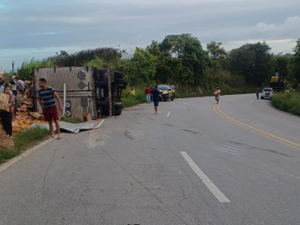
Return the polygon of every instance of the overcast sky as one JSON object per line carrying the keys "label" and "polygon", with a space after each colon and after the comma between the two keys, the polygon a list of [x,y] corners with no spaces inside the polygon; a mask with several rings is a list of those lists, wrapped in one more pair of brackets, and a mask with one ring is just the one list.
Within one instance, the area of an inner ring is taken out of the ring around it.
{"label": "overcast sky", "polygon": [[227,51],[247,43],[257,42],[265,40],[272,48],[272,52],[277,53],[281,52],[285,53],[292,52],[296,39],[300,38],[300,0],[151,0],[48,0],[0,0],[0,68],[7,70],[11,69],[11,62],[13,58],[17,67],[25,60],[29,60],[33,57],[40,59],[53,55],[61,49],[71,53],[87,48],[104,47],[118,47],[132,51],[136,46],[144,47],[150,44],[152,40],[162,41],[166,35],[175,34],[190,33],[199,39],[204,49],[209,41],[222,42]]}

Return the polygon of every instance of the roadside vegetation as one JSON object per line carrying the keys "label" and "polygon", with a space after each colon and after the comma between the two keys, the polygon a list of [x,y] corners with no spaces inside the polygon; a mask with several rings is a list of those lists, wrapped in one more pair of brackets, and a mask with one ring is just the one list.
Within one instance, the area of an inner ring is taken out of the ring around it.
{"label": "roadside vegetation", "polygon": [[17,133],[14,133],[13,136],[14,146],[8,149],[3,147],[0,147],[0,163],[3,163],[12,158],[20,154],[27,149],[37,144],[51,134],[50,133],[46,128],[42,128],[37,126],[37,127]]}
{"label": "roadside vegetation", "polygon": [[[163,83],[175,85],[177,98],[184,97],[207,96],[212,95],[216,87],[220,87],[222,94],[231,94],[254,93],[256,88],[261,89],[269,85],[270,78],[275,72],[279,73],[281,79],[286,80],[286,88],[300,82],[300,38],[296,43],[293,54],[273,54],[266,42],[250,43],[241,46],[241,47],[227,51],[223,48],[221,42],[212,41],[206,45],[206,50],[204,50],[200,41],[195,37],[190,34],[182,34],[178,35],[168,35],[161,41],[154,40],[147,46],[143,48],[137,46],[134,52],[128,52],[124,50],[112,48],[100,48],[84,50],[71,54],[63,50],[43,60],[37,60],[33,59],[29,62],[24,62],[17,72],[19,77],[29,79],[33,68],[52,67],[56,65],[60,67],[71,66],[93,66],[100,69],[109,68],[112,70],[121,71],[125,74],[125,78],[129,83],[128,88],[134,88],[136,91],[136,96],[128,95],[129,89],[125,91],[122,99],[124,107],[145,102],[144,93],[145,84],[152,84],[152,86]],[[12,73],[6,73],[7,81],[12,75]]]}
{"label": "roadside vegetation", "polygon": [[272,98],[272,105],[277,108],[281,110],[295,114],[300,116],[300,92],[287,92],[285,93],[276,93]]}
{"label": "roadside vegetation", "polygon": [[76,123],[74,124],[78,123],[82,123],[82,122],[81,118],[74,118],[70,117],[66,117],[62,119],[61,120],[61,121],[71,123]]}

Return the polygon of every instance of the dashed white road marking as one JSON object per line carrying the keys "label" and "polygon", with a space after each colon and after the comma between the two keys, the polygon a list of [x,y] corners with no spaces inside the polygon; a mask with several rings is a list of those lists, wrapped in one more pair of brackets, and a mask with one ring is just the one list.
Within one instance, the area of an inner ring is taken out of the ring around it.
{"label": "dashed white road marking", "polygon": [[169,111],[166,117],[169,117],[171,113],[171,111]]}
{"label": "dashed white road marking", "polygon": [[185,151],[181,151],[180,153],[200,179],[201,179],[206,186],[211,192],[218,200],[219,202],[224,203],[229,203],[230,201],[218,188],[206,175],[196,164]]}

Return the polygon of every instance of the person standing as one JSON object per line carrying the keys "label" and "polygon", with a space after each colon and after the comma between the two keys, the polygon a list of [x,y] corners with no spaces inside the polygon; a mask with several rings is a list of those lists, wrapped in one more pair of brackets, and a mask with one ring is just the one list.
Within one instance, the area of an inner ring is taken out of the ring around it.
{"label": "person standing", "polygon": [[58,135],[57,139],[61,139],[59,120],[54,98],[56,98],[56,99],[59,104],[59,108],[62,112],[63,109],[62,104],[58,95],[54,88],[47,86],[47,82],[45,78],[41,78],[40,80],[39,78],[39,85],[40,89],[38,91],[38,100],[40,104],[43,109],[43,114],[45,119],[49,124],[50,131],[51,133],[51,137],[54,138],[53,123],[54,120],[54,124],[55,123]]}
{"label": "person standing", "polygon": [[5,89],[4,87],[4,83],[1,79],[0,82],[0,93],[3,93]]}
{"label": "person standing", "polygon": [[145,94],[147,103],[149,104],[151,99],[150,93],[150,89],[148,84],[147,87],[145,89]]}
{"label": "person standing", "polygon": [[10,82],[11,86],[12,93],[15,95],[13,96],[17,96],[17,86],[15,82],[13,81],[15,80],[11,80],[11,84]]}
{"label": "person standing", "polygon": [[151,98],[150,100],[152,103],[153,99],[153,95],[151,94],[153,89],[152,85],[150,85],[149,89],[150,87],[150,91],[151,97],[150,95]]}
{"label": "person standing", "polygon": [[216,105],[217,104],[219,103],[221,91],[219,87],[217,87],[214,94],[215,94]]}
{"label": "person standing", "polygon": [[19,80],[18,77],[14,76],[13,79],[15,81],[17,88],[20,92],[24,92],[25,90],[25,86],[22,80]]}
{"label": "person standing", "polygon": [[260,89],[256,88],[256,96],[258,100],[259,98],[259,90]]}
{"label": "person standing", "polygon": [[136,94],[134,88],[131,88],[130,93],[131,96],[135,96]]}
{"label": "person standing", "polygon": [[157,110],[158,112],[159,99],[162,97],[161,94],[157,88],[159,86],[155,86],[155,90],[154,88],[151,93],[153,96],[153,100],[155,112],[155,114],[158,114]]}
{"label": "person standing", "polygon": [[3,127],[6,133],[6,137],[8,138],[12,138],[12,122],[14,106],[15,101],[15,97],[12,93],[10,86],[8,85],[9,84],[5,85],[4,93],[8,95],[9,97],[8,105],[5,107],[7,108],[7,112],[1,112],[0,115]]}

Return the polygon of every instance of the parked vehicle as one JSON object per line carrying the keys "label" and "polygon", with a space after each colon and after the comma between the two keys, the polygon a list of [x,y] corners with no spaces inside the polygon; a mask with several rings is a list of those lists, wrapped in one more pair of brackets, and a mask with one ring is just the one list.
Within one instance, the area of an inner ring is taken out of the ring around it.
{"label": "parked vehicle", "polygon": [[[54,88],[63,102],[64,94],[64,84],[66,84],[66,101],[65,108],[66,112],[65,115],[69,117],[79,117],[84,113],[90,113],[93,120],[103,116],[109,116],[109,100],[108,79],[107,70],[99,70],[94,67],[60,67],[58,68],[46,68],[34,69],[34,81],[35,90],[38,90],[38,80],[41,78],[45,78],[48,85]],[[110,71],[111,97],[112,111],[112,115],[116,116],[121,114],[122,110],[121,97],[123,89],[126,89],[127,85],[127,81],[123,79],[124,77],[123,73],[114,71]],[[38,107],[37,111],[41,112],[42,110],[40,106],[36,104]],[[35,103],[37,100],[37,94],[35,97]],[[59,111],[60,116],[63,115]]]}
{"label": "parked vehicle", "polygon": [[266,87],[268,88],[264,88],[261,94],[261,99],[271,99],[274,93],[272,88]]}
{"label": "parked vehicle", "polygon": [[172,85],[160,84],[162,85],[158,85],[158,89],[160,92],[162,96],[162,98],[165,102],[166,101],[170,99],[172,101],[173,101],[175,97],[175,87],[176,86]]}

